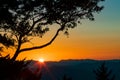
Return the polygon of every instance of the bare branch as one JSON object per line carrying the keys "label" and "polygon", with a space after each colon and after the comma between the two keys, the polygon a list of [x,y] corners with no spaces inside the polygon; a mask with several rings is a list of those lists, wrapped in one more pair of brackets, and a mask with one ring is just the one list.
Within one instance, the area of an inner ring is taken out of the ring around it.
{"label": "bare branch", "polygon": [[34,47],[22,49],[19,51],[19,53],[22,52],[31,50],[43,48],[49,45],[55,40],[58,35],[61,30],[62,32],[62,28],[63,27],[59,28],[53,38],[47,43],[43,45]]}

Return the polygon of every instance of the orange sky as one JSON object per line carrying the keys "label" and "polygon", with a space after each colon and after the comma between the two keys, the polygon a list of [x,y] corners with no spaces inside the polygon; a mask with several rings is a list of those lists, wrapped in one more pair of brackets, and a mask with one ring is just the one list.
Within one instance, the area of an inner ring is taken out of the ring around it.
{"label": "orange sky", "polygon": [[[69,38],[62,33],[60,33],[56,40],[49,46],[42,49],[34,50],[27,52],[21,53],[18,57],[18,59],[22,59],[26,57],[26,59],[33,59],[38,60],[39,58],[43,58],[48,61],[48,60],[53,61],[58,61],[64,59],[102,59],[120,59],[120,14],[119,16],[120,12],[115,8],[119,8],[120,6],[120,5],[116,3],[120,3],[120,0],[115,0],[119,2],[115,2],[114,0],[106,0],[105,3],[105,9],[99,14],[95,15],[96,20],[91,22],[92,21],[84,20],[83,19],[82,24],[80,24],[74,29],[69,31],[70,33]],[[44,43],[50,40],[50,39],[54,33],[55,29],[51,32],[53,33],[51,35],[49,31],[43,38],[43,40],[39,39],[39,40],[37,39],[33,40],[32,44],[25,44],[24,47],[28,46],[40,45],[38,44]],[[13,52],[13,50],[10,51]],[[55,24],[54,26],[56,26]]]}
{"label": "orange sky", "polygon": [[[119,27],[115,27],[114,29],[108,27],[107,24],[100,24],[98,19],[97,18],[95,22],[86,21],[84,21],[82,25],[77,25],[79,26],[74,29],[69,31],[70,33],[69,38],[62,33],[59,34],[59,35],[53,43],[49,46],[42,49],[30,51],[31,52],[20,53],[22,54],[18,57],[20,58],[27,57],[27,59],[35,59],[37,60],[42,57],[43,58],[46,60],[58,61],[64,59],[88,59],[86,58],[93,59],[119,59],[120,57],[120,39],[119,32],[120,34],[120,29]],[[45,39],[44,38],[47,39],[43,42],[45,42],[49,41],[50,37],[50,32],[44,36],[43,39],[43,40],[39,39],[41,40],[36,39],[35,41],[32,42],[38,42],[36,43],[39,44]],[[87,24],[85,24],[85,22],[89,23]],[[35,43],[33,44],[37,45]],[[49,38],[48,36],[49,34]],[[53,32],[52,33],[53,35]]]}

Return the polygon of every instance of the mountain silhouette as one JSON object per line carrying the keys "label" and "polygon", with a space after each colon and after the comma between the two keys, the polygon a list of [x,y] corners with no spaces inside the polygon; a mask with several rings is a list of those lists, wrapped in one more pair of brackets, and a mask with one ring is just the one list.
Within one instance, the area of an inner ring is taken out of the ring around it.
{"label": "mountain silhouette", "polygon": [[[120,80],[120,60],[98,60],[84,59],[86,60],[82,59],[84,60],[62,60],[58,62],[50,61],[44,63],[45,67],[42,68],[42,80],[62,80],[63,76],[66,75],[69,77],[70,77],[74,80],[96,80],[95,75],[93,71],[95,69],[97,69],[100,64],[105,61],[106,62],[106,66],[113,71],[113,74],[115,74],[116,78],[115,80]],[[36,61],[32,61],[34,62],[32,64],[36,63]],[[34,67],[35,68],[38,66]]]}

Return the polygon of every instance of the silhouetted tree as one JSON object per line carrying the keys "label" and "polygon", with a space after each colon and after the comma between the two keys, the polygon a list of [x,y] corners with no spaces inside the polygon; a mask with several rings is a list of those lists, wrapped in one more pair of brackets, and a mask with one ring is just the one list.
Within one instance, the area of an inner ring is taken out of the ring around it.
{"label": "silhouetted tree", "polygon": [[115,80],[115,75],[112,74],[112,70],[109,70],[108,67],[107,68],[104,61],[99,67],[98,69],[94,70],[94,72],[96,76],[96,80]]}
{"label": "silhouetted tree", "polygon": [[[99,13],[103,8],[104,7],[98,4],[103,1],[105,0],[0,0],[0,39],[1,47],[0,49],[7,47],[7,48],[14,47],[16,50],[13,57],[12,56],[12,60],[16,60],[16,59],[19,54],[19,53],[30,50],[39,49],[47,46],[51,44],[55,39],[58,35],[60,31],[64,31],[64,33],[68,35],[68,32],[69,28],[74,28],[77,24],[81,22],[81,19],[88,19],[92,21],[94,20],[94,13]],[[54,25],[52,24],[56,24],[56,26],[59,26],[55,34],[51,40],[45,44],[37,46],[35,46],[27,48],[21,48],[22,44],[26,43],[31,41],[31,37],[33,38],[37,36],[40,37],[41,37],[48,31],[49,31],[50,26],[48,25]]]}

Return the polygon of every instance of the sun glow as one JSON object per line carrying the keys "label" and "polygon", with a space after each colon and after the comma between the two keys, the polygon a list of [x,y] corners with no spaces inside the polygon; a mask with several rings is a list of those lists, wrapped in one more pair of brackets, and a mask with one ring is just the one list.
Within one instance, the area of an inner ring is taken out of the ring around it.
{"label": "sun glow", "polygon": [[43,60],[45,59],[41,58],[40,57],[39,62],[43,62],[42,63],[45,61]]}

